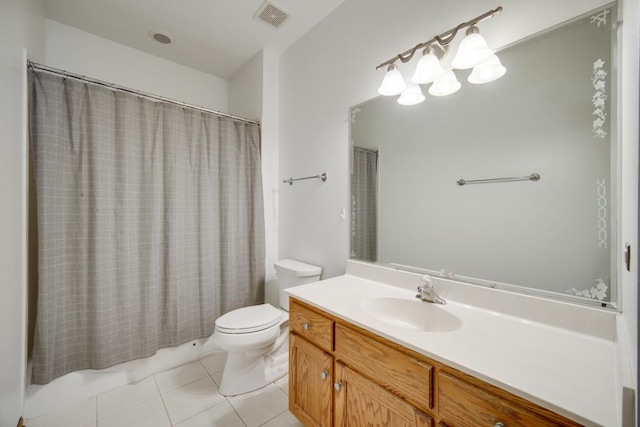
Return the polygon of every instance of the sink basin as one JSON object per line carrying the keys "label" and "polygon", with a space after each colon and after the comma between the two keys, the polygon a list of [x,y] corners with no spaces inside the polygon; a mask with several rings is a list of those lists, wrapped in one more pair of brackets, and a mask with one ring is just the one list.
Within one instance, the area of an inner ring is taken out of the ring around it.
{"label": "sink basin", "polygon": [[371,316],[377,319],[394,326],[417,331],[436,332],[449,332],[460,328],[461,322],[459,318],[445,310],[439,305],[416,299],[389,297],[379,297],[365,300],[363,303],[363,308],[368,311]]}

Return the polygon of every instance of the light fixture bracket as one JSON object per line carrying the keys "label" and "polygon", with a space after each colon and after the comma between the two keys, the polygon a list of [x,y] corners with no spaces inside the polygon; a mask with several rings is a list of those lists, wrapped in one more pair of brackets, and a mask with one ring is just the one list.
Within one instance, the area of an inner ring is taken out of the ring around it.
{"label": "light fixture bracket", "polygon": [[465,35],[467,35],[467,36],[471,34],[478,34],[479,32],[478,26],[472,25],[465,31]]}
{"label": "light fixture bracket", "polygon": [[418,50],[424,49],[431,45],[437,45],[441,47],[445,47],[451,43],[459,31],[468,28],[473,28],[478,23],[484,20],[492,17],[498,14],[504,9],[500,6],[487,12],[459,25],[424,42],[420,43],[409,49],[380,64],[376,68],[376,70],[394,63],[399,60],[403,63],[410,61]]}
{"label": "light fixture bracket", "polygon": [[435,56],[440,60],[446,56],[449,51],[449,46],[447,45],[441,45],[438,43],[432,43],[425,48],[425,53],[429,48]]}

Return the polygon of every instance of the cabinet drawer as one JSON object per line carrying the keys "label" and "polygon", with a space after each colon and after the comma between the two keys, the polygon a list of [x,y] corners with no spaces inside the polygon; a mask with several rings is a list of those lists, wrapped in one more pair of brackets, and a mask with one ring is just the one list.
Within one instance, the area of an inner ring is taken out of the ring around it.
{"label": "cabinet drawer", "polygon": [[432,408],[432,378],[433,368],[430,364],[395,349],[383,343],[368,337],[350,328],[337,324],[335,328],[335,351],[336,359],[343,361],[359,372],[372,379],[386,389],[409,402],[417,408],[423,410],[428,410]]}
{"label": "cabinet drawer", "polygon": [[303,305],[295,299],[290,300],[289,324],[290,330],[296,333],[324,350],[329,351],[333,351],[333,329],[334,321]]}
{"label": "cabinet drawer", "polygon": [[441,417],[447,427],[492,427],[500,422],[507,427],[537,427],[560,426],[580,426],[569,420],[564,421],[559,415],[553,414],[557,420],[553,420],[536,412],[543,409],[529,403],[529,407],[522,406],[449,374],[441,371],[438,375],[438,404]]}

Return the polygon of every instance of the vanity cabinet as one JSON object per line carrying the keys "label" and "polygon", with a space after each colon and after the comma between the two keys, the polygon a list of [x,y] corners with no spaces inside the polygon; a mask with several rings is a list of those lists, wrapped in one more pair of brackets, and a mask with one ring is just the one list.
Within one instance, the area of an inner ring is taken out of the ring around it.
{"label": "vanity cabinet", "polygon": [[306,426],[325,426],[346,427],[364,425],[386,427],[496,427],[581,426],[574,422],[526,400],[395,343],[292,298],[290,305],[290,353],[289,410]]}
{"label": "vanity cabinet", "polygon": [[381,387],[376,383],[359,374],[340,362],[336,362],[335,426],[378,426],[401,427],[433,427],[433,419],[428,415],[394,394]]}

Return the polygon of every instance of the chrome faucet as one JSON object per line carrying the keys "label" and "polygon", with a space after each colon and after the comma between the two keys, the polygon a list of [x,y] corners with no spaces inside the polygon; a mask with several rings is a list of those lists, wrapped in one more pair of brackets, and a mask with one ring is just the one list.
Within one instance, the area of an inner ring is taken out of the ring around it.
{"label": "chrome faucet", "polygon": [[422,277],[424,285],[416,287],[419,293],[416,296],[416,298],[420,298],[421,300],[442,305],[446,304],[445,300],[438,296],[433,285],[431,276],[427,274]]}

